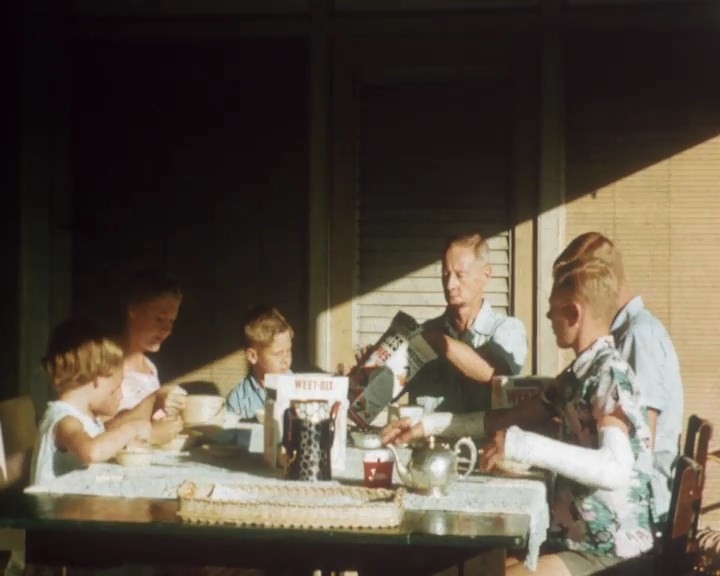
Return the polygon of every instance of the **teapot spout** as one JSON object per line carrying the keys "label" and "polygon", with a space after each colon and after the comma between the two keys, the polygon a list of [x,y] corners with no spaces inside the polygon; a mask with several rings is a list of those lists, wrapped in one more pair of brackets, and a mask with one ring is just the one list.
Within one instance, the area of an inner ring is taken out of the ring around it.
{"label": "teapot spout", "polygon": [[409,471],[407,467],[400,461],[399,455],[395,447],[391,444],[387,444],[386,446],[392,453],[394,457],[395,462],[399,477],[404,484],[408,486],[412,485],[412,475]]}

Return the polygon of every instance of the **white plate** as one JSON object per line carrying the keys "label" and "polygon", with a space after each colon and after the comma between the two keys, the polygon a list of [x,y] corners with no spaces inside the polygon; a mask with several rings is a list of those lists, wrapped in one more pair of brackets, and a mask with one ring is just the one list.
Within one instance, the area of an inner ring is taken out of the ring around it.
{"label": "white plate", "polygon": [[510,460],[504,460],[496,463],[496,465],[501,471],[512,474],[525,474],[530,471],[531,466],[527,464],[518,461]]}

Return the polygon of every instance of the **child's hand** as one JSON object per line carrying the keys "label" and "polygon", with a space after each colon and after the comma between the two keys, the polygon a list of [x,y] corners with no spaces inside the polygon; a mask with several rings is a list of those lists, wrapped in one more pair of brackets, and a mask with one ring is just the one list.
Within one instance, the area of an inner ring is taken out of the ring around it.
{"label": "child's hand", "polygon": [[136,426],[135,436],[135,440],[142,442],[147,442],[151,439],[152,426],[149,420],[136,420],[131,423]]}
{"label": "child's hand", "polygon": [[150,438],[150,442],[155,445],[162,445],[169,442],[182,431],[184,424],[182,418],[163,418],[165,419],[154,421],[152,424],[152,430]]}
{"label": "child's hand", "polygon": [[125,447],[124,449],[131,452],[134,451],[145,451],[149,449],[149,445],[147,442],[135,439],[130,441]]}
{"label": "child's hand", "polygon": [[489,471],[501,464],[504,460],[505,430],[499,430],[494,436],[485,446],[483,452],[481,450],[479,468],[483,471]]}
{"label": "child's hand", "polygon": [[185,406],[187,393],[182,387],[175,385],[164,385],[159,390],[157,394],[157,408],[163,410],[168,417],[175,418],[181,413]]}

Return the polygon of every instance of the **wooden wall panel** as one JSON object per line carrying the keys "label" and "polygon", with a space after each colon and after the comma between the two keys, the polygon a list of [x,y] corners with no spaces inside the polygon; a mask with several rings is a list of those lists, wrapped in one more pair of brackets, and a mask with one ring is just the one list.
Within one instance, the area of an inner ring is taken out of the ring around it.
{"label": "wooden wall panel", "polygon": [[[680,358],[685,396],[685,419],[694,412],[714,422],[720,431],[720,395],[717,391],[717,328],[720,324],[720,300],[716,297],[720,280],[720,152],[720,114],[716,111],[720,85],[710,69],[718,64],[718,43],[705,38],[620,36],[574,42],[567,76],[573,80],[568,86],[567,239],[589,230],[599,230],[617,242],[622,252],[630,286],[644,298],[647,307],[666,325]],[[710,465],[705,503],[720,502],[720,472]],[[602,68],[599,63],[613,61],[613,65]]]}

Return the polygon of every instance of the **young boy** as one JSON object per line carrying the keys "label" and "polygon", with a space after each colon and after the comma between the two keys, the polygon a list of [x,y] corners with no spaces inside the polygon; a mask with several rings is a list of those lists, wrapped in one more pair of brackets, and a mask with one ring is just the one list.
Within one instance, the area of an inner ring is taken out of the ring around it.
{"label": "young boy", "polygon": [[265,375],[269,373],[289,373],[292,362],[292,339],[294,334],[292,328],[285,318],[276,309],[267,307],[255,307],[247,313],[244,323],[244,348],[250,368],[248,375],[230,391],[227,397],[227,408],[242,419],[254,418],[257,410],[264,408],[266,393],[264,385]]}
{"label": "young boy", "polygon": [[634,294],[626,278],[621,253],[615,244],[607,237],[597,232],[588,232],[574,238],[557,258],[553,268],[559,268],[571,261],[597,259],[606,262],[617,278],[618,284],[618,310],[611,326],[611,334],[621,355],[631,366],[636,375],[643,399],[647,405],[650,428],[653,438],[653,467],[652,488],[656,523],[661,527],[667,521],[676,461],[678,456],[683,424],[683,387],[678,357],[671,339],[663,324],[645,307],[642,297]]}
{"label": "young boy", "polygon": [[125,423],[106,432],[102,421],[116,414],[122,396],[121,387],[123,375],[123,353],[120,347],[106,337],[90,322],[78,319],[71,319],[59,325],[54,331],[49,341],[47,352],[42,362],[57,393],[58,400],[49,402],[40,425],[32,460],[31,484],[45,484],[60,475],[94,462],[106,461],[130,444],[149,440],[151,432],[150,420],[137,420]]}
{"label": "young boy", "polygon": [[[551,414],[559,416],[562,422],[560,441],[522,430],[516,426],[498,432],[483,457],[484,468],[491,468],[498,459],[505,458],[557,472],[549,540],[556,552],[541,558],[537,574],[589,574],[616,563],[621,559],[638,556],[652,548],[650,476],[652,472],[651,436],[645,406],[641,403],[639,389],[633,371],[613,345],[610,326],[617,309],[617,279],[604,261],[592,259],[569,263],[556,269],[548,314],[559,348],[572,348],[577,357],[545,392],[542,399]],[[523,573],[520,565],[515,572]]]}

